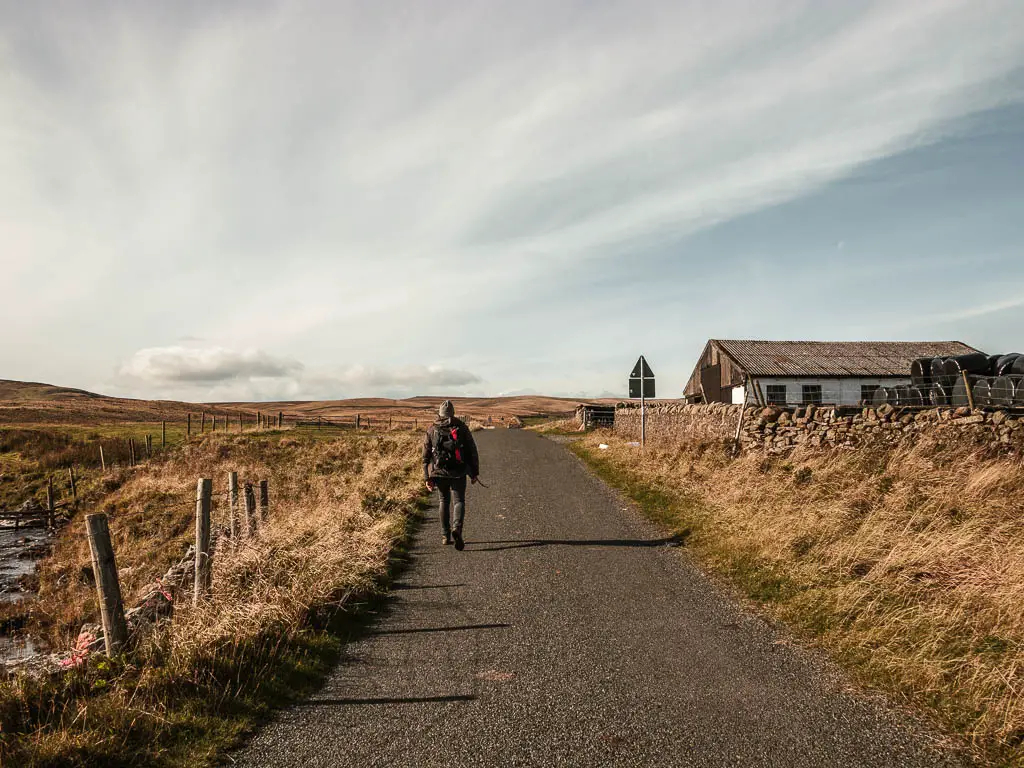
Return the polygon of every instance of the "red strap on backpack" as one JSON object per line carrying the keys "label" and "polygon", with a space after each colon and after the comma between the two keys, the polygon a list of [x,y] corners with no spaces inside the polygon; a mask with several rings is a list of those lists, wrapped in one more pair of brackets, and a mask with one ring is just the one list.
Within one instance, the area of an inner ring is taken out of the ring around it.
{"label": "red strap on backpack", "polygon": [[450,433],[452,439],[456,445],[455,453],[455,457],[457,461],[462,462],[461,452],[458,446],[459,445],[458,436],[458,431],[457,427],[452,427]]}

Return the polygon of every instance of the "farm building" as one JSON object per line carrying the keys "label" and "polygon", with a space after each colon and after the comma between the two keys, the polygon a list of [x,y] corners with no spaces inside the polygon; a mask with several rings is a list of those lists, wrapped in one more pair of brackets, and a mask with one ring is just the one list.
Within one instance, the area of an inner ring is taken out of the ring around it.
{"label": "farm building", "polygon": [[688,402],[710,402],[741,403],[762,401],[773,404],[799,404],[818,403],[842,405],[856,405],[871,399],[877,388],[911,384],[911,365],[916,358],[948,357],[977,353],[976,349],[957,341],[917,342],[848,342],[727,340],[711,339],[707,343],[686,386],[684,397]]}

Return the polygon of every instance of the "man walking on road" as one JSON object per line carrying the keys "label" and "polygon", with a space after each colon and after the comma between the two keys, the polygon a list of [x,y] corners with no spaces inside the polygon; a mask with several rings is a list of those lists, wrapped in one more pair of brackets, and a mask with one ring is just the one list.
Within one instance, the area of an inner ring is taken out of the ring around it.
{"label": "man walking on road", "polygon": [[[422,453],[425,479],[427,488],[432,491],[436,488],[440,495],[440,517],[443,536],[442,543],[446,545],[454,542],[456,550],[463,551],[464,541],[462,535],[465,507],[465,498],[468,476],[473,483],[477,483],[479,472],[479,459],[476,445],[469,427],[454,415],[454,406],[450,400],[446,400],[439,406],[439,417],[427,431],[424,439]],[[454,511],[451,504],[453,492],[455,496]]]}

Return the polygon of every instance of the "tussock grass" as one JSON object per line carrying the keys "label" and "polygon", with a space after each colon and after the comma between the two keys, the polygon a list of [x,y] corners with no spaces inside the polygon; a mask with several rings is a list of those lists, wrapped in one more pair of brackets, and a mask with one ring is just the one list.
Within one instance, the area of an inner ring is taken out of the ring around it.
{"label": "tussock grass", "polygon": [[562,435],[577,434],[580,432],[579,425],[574,416],[557,419],[551,419],[532,425],[527,428],[542,434],[555,434]]}
{"label": "tussock grass", "polygon": [[[100,506],[108,513],[126,603],[181,556],[192,535],[196,478],[215,478],[215,525],[226,525],[226,472],[237,470],[241,481],[271,480],[271,514],[257,538],[232,549],[224,542],[214,557],[212,593],[207,601],[193,608],[187,599],[179,604],[173,621],[153,628],[125,658],[96,661],[56,682],[40,683],[24,679],[0,683],[0,765],[206,765],[276,705],[309,687],[324,674],[339,652],[339,640],[325,629],[348,606],[371,595],[387,574],[389,555],[404,538],[419,491],[417,438],[402,434],[382,436],[352,434],[328,441],[276,436],[209,436],[185,447],[166,460],[126,473]],[[56,644],[66,643],[84,620],[98,620],[83,523],[76,521],[61,536],[52,555],[42,565],[34,621]]]}
{"label": "tussock grass", "polygon": [[[913,445],[856,451],[804,449],[784,458],[752,453],[733,460],[723,444],[703,443],[641,451],[604,432],[572,446],[604,477],[637,499],[647,511],[678,531],[690,533],[688,541],[705,563],[729,578],[773,616],[826,647],[864,683],[884,689],[901,701],[929,713],[948,730],[964,735],[978,752],[999,764],[1024,765],[1024,499],[1024,468],[1019,457],[971,446],[925,440]],[[596,451],[597,442],[608,442],[610,450]]]}

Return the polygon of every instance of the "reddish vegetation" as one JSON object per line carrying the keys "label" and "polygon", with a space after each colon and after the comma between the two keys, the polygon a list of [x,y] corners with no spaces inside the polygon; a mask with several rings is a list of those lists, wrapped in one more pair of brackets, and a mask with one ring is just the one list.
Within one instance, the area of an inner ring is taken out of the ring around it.
{"label": "reddish vegetation", "polygon": [[[0,423],[24,423],[47,424],[64,423],[87,424],[150,421],[184,421],[189,413],[204,411],[209,415],[233,416],[240,412],[253,414],[257,411],[274,414],[281,412],[287,418],[351,420],[358,414],[365,417],[426,420],[432,418],[443,398],[422,396],[399,400],[372,398],[312,401],[193,403],[115,398],[78,390],[48,385],[0,380]],[[539,396],[517,396],[488,398],[452,398],[460,416],[485,422],[489,418],[499,422],[515,417],[522,418],[569,414],[580,401],[570,399]]]}

